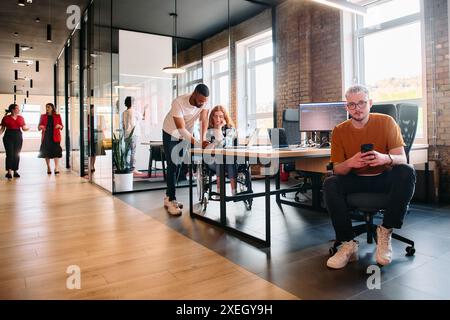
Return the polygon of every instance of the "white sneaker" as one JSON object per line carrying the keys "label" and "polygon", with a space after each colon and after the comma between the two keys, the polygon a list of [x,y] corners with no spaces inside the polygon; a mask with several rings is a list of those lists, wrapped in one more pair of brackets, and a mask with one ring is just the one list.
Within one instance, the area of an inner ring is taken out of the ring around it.
{"label": "white sneaker", "polygon": [[384,266],[392,262],[392,245],[391,243],[393,230],[385,228],[381,225],[377,227],[377,240],[376,259],[377,263]]}
{"label": "white sneaker", "polygon": [[174,200],[168,203],[167,207],[166,207],[169,214],[174,216],[178,216],[182,214],[182,210],[178,207],[177,202]]}
{"label": "white sneaker", "polygon": [[[168,205],[169,207],[170,200],[169,202],[169,197],[166,196],[164,199],[164,206],[167,210]],[[184,205],[180,202],[176,201],[178,200],[172,200],[176,202],[177,206],[181,209],[182,209]]]}
{"label": "white sneaker", "polygon": [[359,243],[356,241],[353,240],[349,241],[344,241],[335,254],[327,260],[327,267],[335,269],[340,269],[346,266],[348,262],[355,261],[359,259],[358,255]]}

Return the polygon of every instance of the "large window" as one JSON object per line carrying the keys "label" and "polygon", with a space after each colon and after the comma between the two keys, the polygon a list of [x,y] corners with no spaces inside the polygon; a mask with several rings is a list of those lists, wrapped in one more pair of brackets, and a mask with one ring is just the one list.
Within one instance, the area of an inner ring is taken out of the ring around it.
{"label": "large window", "polygon": [[193,92],[195,87],[202,82],[202,65],[200,60],[191,64],[182,67],[187,71],[178,77],[178,88],[179,86],[178,95],[186,94]]}
{"label": "large window", "polygon": [[229,87],[229,67],[228,50],[224,49],[204,57],[205,79],[205,83],[209,86],[210,90],[210,106],[221,105],[229,108],[229,98],[230,94]]}
{"label": "large window", "polygon": [[238,104],[246,107],[244,108],[238,107],[238,123],[240,136],[249,135],[255,128],[268,128],[273,127],[273,101],[274,97],[273,84],[273,55],[272,32],[270,30],[243,40],[237,43],[237,72],[238,94]]}
{"label": "large window", "polygon": [[418,104],[420,109],[417,137],[422,139],[424,130],[423,94],[422,55],[422,43],[421,0],[392,0],[390,1],[378,1],[368,6],[367,15],[363,17],[358,17],[356,37],[359,61],[357,67],[359,81],[365,84],[371,92],[371,97],[375,103],[386,102],[396,103],[401,102],[412,102]]}
{"label": "large window", "polygon": [[24,132],[24,138],[41,138],[41,133],[37,130],[40,118],[41,112],[41,107],[40,105],[28,104],[23,104],[22,106],[21,104],[22,114],[20,114],[24,117],[25,121],[25,122],[30,129],[29,131]]}

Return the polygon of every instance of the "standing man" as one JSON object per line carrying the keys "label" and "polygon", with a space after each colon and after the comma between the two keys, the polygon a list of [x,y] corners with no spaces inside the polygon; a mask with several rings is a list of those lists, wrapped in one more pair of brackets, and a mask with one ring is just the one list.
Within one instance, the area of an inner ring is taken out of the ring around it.
{"label": "standing man", "polygon": [[[345,267],[349,261],[358,260],[358,244],[354,239],[350,214],[345,199],[348,194],[364,192],[384,193],[389,195],[389,202],[381,225],[377,227],[377,238],[376,261],[381,265],[388,265],[392,259],[391,235],[394,228],[401,228],[406,210],[415,190],[415,171],[407,162],[404,147],[404,143],[400,129],[392,117],[383,114],[371,113],[372,101],[369,97],[369,92],[364,86],[354,85],[348,89],[345,95],[347,102],[346,106],[351,118],[335,127],[332,134],[331,153],[331,161],[334,166],[334,175],[325,180],[323,188],[325,201],[327,209],[330,214],[336,234],[336,240],[342,242],[336,254],[328,259],[327,264],[328,268],[339,269]],[[362,144],[372,144],[372,151],[361,152]]]}
{"label": "standing man", "polygon": [[184,141],[190,144],[200,144],[192,134],[195,121],[200,120],[201,126],[201,141],[202,145],[206,144],[205,139],[208,123],[208,110],[207,103],[209,95],[209,90],[207,86],[203,84],[199,84],[195,88],[193,93],[179,96],[172,102],[170,110],[166,116],[163,123],[163,141],[165,156],[167,163],[167,185],[166,196],[164,199],[164,205],[169,214],[177,216],[181,215],[183,205],[176,200],[176,187],[175,189],[177,166],[181,162],[178,160],[183,158],[183,148],[180,143]]}
{"label": "standing man", "polygon": [[126,96],[124,103],[127,109],[123,112],[122,119],[122,125],[124,132],[125,137],[129,137],[132,133],[131,148],[131,156],[130,158],[131,168],[134,175],[140,176],[142,174],[136,168],[136,154],[137,142],[139,138],[141,131],[140,125],[140,121],[145,119],[145,109],[143,116],[134,106],[134,99],[130,96]]}

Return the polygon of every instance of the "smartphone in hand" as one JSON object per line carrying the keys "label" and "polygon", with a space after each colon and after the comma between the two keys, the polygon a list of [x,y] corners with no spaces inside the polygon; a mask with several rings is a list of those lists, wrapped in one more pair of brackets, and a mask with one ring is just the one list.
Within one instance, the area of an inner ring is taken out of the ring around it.
{"label": "smartphone in hand", "polygon": [[369,143],[370,144],[362,144],[361,147],[361,153],[365,153],[373,150],[373,146],[374,148],[373,144]]}

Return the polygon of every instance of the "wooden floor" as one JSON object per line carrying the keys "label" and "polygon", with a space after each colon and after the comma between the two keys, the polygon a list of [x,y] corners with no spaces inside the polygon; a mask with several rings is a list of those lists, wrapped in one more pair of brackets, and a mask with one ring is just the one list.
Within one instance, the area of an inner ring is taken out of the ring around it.
{"label": "wooden floor", "polygon": [[[0,188],[0,299],[299,299],[293,295],[235,264],[211,250],[174,231],[165,225],[71,173],[64,172],[59,176],[47,176],[42,160],[36,158],[34,154],[23,154],[19,179],[8,181],[1,175]],[[70,290],[65,286],[69,275],[65,272],[70,265],[80,266],[81,274],[81,289]],[[0,154],[0,166],[4,169],[4,154]]]}

